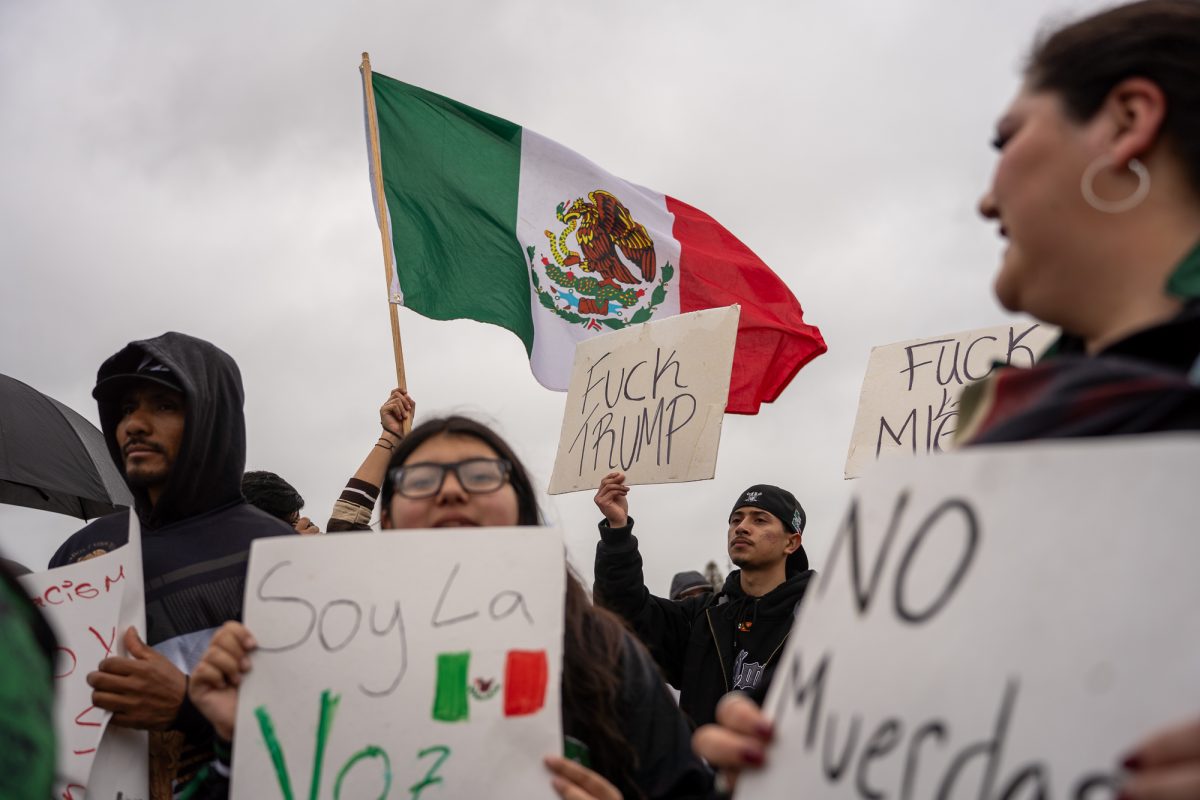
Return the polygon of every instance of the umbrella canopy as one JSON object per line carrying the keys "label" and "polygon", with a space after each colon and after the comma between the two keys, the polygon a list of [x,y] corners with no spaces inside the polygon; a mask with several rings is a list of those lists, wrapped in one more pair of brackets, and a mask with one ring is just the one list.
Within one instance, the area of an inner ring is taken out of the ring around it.
{"label": "umbrella canopy", "polygon": [[133,499],[120,473],[112,461],[101,432],[83,417],[65,405],[8,376],[0,375],[0,503],[43,509],[84,519],[100,516],[132,505]]}

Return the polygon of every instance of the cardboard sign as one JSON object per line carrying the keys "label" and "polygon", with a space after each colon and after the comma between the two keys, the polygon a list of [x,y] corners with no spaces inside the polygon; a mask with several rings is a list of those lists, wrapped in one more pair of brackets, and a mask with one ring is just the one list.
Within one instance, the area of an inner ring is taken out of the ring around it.
{"label": "cardboard sign", "polygon": [[817,584],[808,590],[764,705],[778,726],[768,769],[739,783],[739,797],[902,798],[1114,798],[1126,751],[1151,731],[1200,713],[1200,585],[1195,576],[1200,540],[1195,534],[1194,477],[1200,458],[1200,437],[1144,437],[975,448],[916,463],[884,463],[862,482],[842,524]]}
{"label": "cardboard sign", "polygon": [[555,796],[541,757],[561,753],[560,680],[565,584],[564,544],[560,531],[529,527],[475,530],[397,531],[317,537],[276,537],[253,542],[247,577],[245,623],[260,643],[239,696],[232,781],[233,800],[280,798],[420,797],[426,789],[440,797],[549,798]]}
{"label": "cardboard sign", "polygon": [[86,677],[105,657],[128,655],[123,643],[124,632],[132,625],[144,639],[145,622],[140,529],[136,515],[131,513],[128,544],[101,556],[48,571],[22,576],[18,579],[54,629],[58,642],[54,675],[57,770],[54,797],[68,799],[121,797],[127,800],[141,800],[149,797],[146,732],[108,726],[113,714],[93,706]]}
{"label": "cardboard sign", "polygon": [[1056,328],[1030,322],[889,344],[871,349],[844,472],[845,478],[857,478],[880,458],[921,455],[950,450],[957,425],[958,399],[963,387],[991,375],[997,362],[1029,368],[1058,335]]}
{"label": "cardboard sign", "polygon": [[736,305],[679,315],[596,337],[577,345],[554,469],[548,492],[554,494],[597,488],[605,475],[617,469],[626,473],[626,484],[669,483],[713,478],[725,407],[727,402],[740,307]]}

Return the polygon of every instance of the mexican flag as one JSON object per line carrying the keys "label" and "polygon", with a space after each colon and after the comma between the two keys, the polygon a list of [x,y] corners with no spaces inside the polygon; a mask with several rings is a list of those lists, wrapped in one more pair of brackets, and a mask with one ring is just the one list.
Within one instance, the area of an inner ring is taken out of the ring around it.
{"label": "mexican flag", "polygon": [[544,707],[549,675],[548,660],[544,650],[511,650],[506,652],[503,680],[499,683],[495,677],[471,677],[471,651],[438,653],[436,664],[436,681],[431,719],[444,722],[456,722],[469,720],[471,700],[488,701],[498,692],[503,691],[502,707],[504,717],[526,716],[537,713]]}
{"label": "mexican flag", "polygon": [[372,73],[385,197],[375,199],[381,225],[389,225],[396,263],[390,299],[434,320],[467,318],[503,326],[523,339],[536,380],[552,390],[567,390],[576,343],[597,334],[684,312],[738,304],[742,305],[727,412],[752,414],[777,397],[803,365],[827,349],[818,328],[805,323],[800,304],[784,282],[732,234],[705,213],[673,198],[618,178],[564,146],[503,119],[377,73]]}

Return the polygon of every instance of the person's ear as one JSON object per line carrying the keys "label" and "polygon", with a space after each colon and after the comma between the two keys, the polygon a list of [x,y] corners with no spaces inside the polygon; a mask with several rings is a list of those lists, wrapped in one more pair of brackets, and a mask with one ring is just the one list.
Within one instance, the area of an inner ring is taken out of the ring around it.
{"label": "person's ear", "polygon": [[1156,144],[1167,110],[1167,99],[1160,87],[1152,81],[1142,77],[1132,77],[1119,82],[1109,93],[1097,114],[1106,122],[1107,150],[1114,164],[1124,165],[1134,158],[1143,158]]}
{"label": "person's ear", "polygon": [[802,541],[802,535],[798,533],[792,533],[788,533],[789,540],[785,548],[785,554],[789,555],[795,552],[800,548]]}

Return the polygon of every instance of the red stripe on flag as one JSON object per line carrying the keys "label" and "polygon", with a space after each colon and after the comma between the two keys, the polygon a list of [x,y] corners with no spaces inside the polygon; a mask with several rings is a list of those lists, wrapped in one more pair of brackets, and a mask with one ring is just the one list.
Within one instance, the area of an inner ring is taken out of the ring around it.
{"label": "red stripe on flag", "polygon": [[819,328],[804,323],[801,305],[786,284],[744,244],[707,214],[674,198],[666,197],[667,208],[675,217],[673,232],[681,245],[679,280],[681,313],[740,303],[741,311],[727,407],[727,413],[756,414],[761,403],[774,401],[802,367],[827,349]]}
{"label": "red stripe on flag", "polygon": [[537,712],[544,706],[548,675],[548,664],[545,651],[526,651],[512,650],[507,653],[505,672],[505,686],[504,713],[505,717],[529,715]]}

